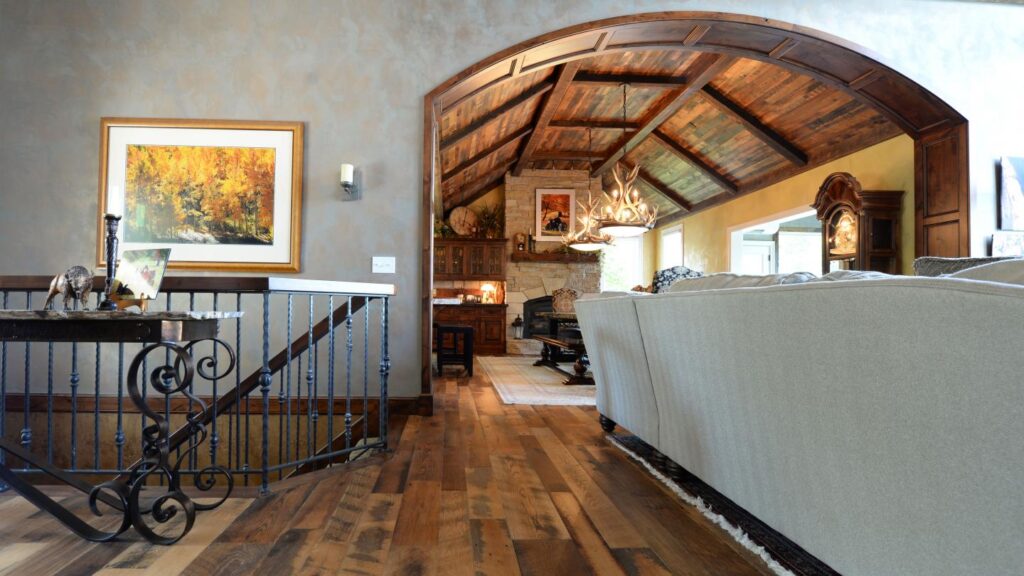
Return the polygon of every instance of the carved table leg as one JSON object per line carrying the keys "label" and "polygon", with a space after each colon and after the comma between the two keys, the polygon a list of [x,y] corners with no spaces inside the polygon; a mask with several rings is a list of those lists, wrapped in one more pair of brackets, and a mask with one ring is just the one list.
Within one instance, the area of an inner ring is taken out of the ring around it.
{"label": "carved table leg", "polygon": [[601,427],[604,431],[608,433],[612,433],[616,427],[616,423],[602,414],[599,414],[599,422]]}

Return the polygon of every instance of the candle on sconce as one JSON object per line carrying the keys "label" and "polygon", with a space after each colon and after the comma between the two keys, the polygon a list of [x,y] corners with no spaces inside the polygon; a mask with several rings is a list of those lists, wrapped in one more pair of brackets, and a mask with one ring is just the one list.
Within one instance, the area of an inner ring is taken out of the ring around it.
{"label": "candle on sconce", "polygon": [[340,181],[343,185],[348,184],[350,185],[354,183],[354,167],[352,164],[344,163],[340,165]]}

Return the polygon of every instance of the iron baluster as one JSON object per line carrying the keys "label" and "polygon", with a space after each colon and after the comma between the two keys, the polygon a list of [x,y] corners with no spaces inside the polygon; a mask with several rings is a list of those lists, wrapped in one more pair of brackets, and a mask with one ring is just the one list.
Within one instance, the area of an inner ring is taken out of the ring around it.
{"label": "iron baluster", "polygon": [[[249,398],[247,394],[245,397],[240,397],[238,402],[244,402],[244,442],[239,446],[244,446],[244,460],[241,465],[244,475],[245,484],[248,485],[249,479],[249,470],[250,466],[249,459],[250,414]],[[241,323],[236,324],[236,350],[241,350]],[[236,375],[236,390],[240,389],[241,379],[241,365]],[[239,310],[241,309],[241,294],[239,293],[236,300],[236,305]],[[241,460],[243,456],[243,450],[239,449],[238,458]]]}
{"label": "iron baluster", "polygon": [[[188,451],[189,459],[188,465],[189,469],[194,470],[197,468],[196,463],[197,448],[196,440],[194,435],[189,435]],[[189,384],[187,407],[187,414],[193,413],[193,403],[192,399],[194,392],[194,383]],[[195,310],[195,291],[189,291],[189,311],[192,312]],[[216,350],[216,345],[213,349]]]}
{"label": "iron baluster", "polygon": [[[6,412],[7,376],[7,342],[3,340],[0,344],[0,438],[6,437]],[[8,307],[9,291],[3,291],[3,297],[2,308],[6,310]],[[0,450],[0,465],[6,464],[6,453]],[[8,487],[6,482],[0,481],[0,491],[5,491]]]}
{"label": "iron baluster", "polygon": [[117,381],[118,385],[117,398],[117,420],[115,438],[115,444],[117,448],[117,466],[118,470],[123,469],[123,449],[125,442],[125,437],[123,427],[123,386],[124,380],[123,376],[124,362],[124,343],[118,343],[118,374]]}
{"label": "iron baluster", "polygon": [[346,363],[346,402],[345,425],[345,446],[347,450],[352,447],[352,433],[351,428],[352,424],[351,403],[351,383],[352,371],[353,339],[352,298],[350,295],[347,299],[346,322],[346,352],[347,356]]}
{"label": "iron baluster", "polygon": [[77,437],[78,433],[77,412],[78,390],[80,380],[80,376],[78,370],[78,358],[77,343],[72,343],[71,348],[72,354],[70,380],[71,403],[70,456],[70,465],[72,470],[77,469]]}
{"label": "iron baluster", "polygon": [[301,405],[302,395],[302,391],[301,378],[303,373],[302,368],[302,353],[296,358],[297,370],[297,380],[299,380],[296,385],[296,424],[295,447],[293,462],[298,462],[301,446],[301,417],[303,410]]}
{"label": "iron baluster", "polygon": [[[20,436],[20,442],[27,452],[31,450],[32,432],[30,422],[30,394],[31,372],[31,343],[26,341],[25,346],[24,384],[23,413],[24,418],[23,425]],[[31,310],[32,293],[26,291],[26,309]]]}
{"label": "iron baluster", "polygon": [[313,394],[310,399],[312,403],[312,408],[311,425],[313,437],[313,451],[306,457],[312,457],[316,455],[318,436],[319,408],[319,339],[314,344],[312,361],[314,368]]}
{"label": "iron baluster", "polygon": [[[213,350],[212,394],[212,398],[211,413],[212,411],[210,442],[210,452],[211,466],[217,467],[217,451],[220,441],[217,424],[218,414],[218,388],[219,372],[217,347],[214,343]],[[212,297],[213,299],[213,311],[219,311],[218,293],[214,292]]]}
{"label": "iron baluster", "polygon": [[387,387],[390,362],[388,355],[388,306],[389,300],[386,296],[381,299],[382,303],[381,314],[381,342],[379,368],[380,380],[379,403],[379,428],[380,439],[383,443],[384,450],[389,448],[387,431],[388,421],[388,407],[387,402],[388,394]]}
{"label": "iron baluster", "polygon": [[260,385],[263,402],[262,438],[262,469],[260,494],[267,494],[269,490],[269,397],[272,380],[270,364],[270,292],[266,291],[263,294],[263,327],[262,358],[263,365],[260,375]]}
{"label": "iron baluster", "polygon": [[[329,336],[328,365],[328,402],[327,409],[328,413],[327,430],[327,452],[333,451],[334,429],[333,423],[334,413],[334,382],[335,362],[336,344],[334,324],[333,320],[334,302],[334,295],[328,295],[328,311],[331,316],[328,324]],[[329,464],[333,464],[333,458],[329,458]]]}
{"label": "iron baluster", "polygon": [[306,353],[307,355],[307,370],[306,374],[307,394],[307,424],[306,429],[307,435],[306,458],[312,456],[313,452],[313,428],[315,424],[312,417],[314,397],[313,391],[314,377],[314,341],[313,339],[314,305],[313,295],[311,293],[308,298],[309,318],[308,345]]}
{"label": "iron baluster", "polygon": [[368,299],[364,298],[363,302],[364,312],[363,376],[363,436],[364,444],[369,444],[369,431],[370,427],[368,417],[368,405],[369,349],[369,321],[370,317],[369,312],[370,307]]}
{"label": "iron baluster", "polygon": [[102,443],[100,437],[100,414],[99,410],[100,396],[101,353],[100,343],[96,342],[95,347],[94,398],[94,439],[93,462],[93,467],[97,470],[101,469],[100,447]]}
{"label": "iron baluster", "polygon": [[285,374],[286,380],[286,423],[284,431],[285,436],[284,449],[280,453],[282,459],[287,457],[287,453],[291,448],[291,392],[292,374],[291,370],[292,358],[292,333],[293,311],[293,296],[290,292],[287,296],[286,360]]}
{"label": "iron baluster", "polygon": [[53,464],[53,374],[54,342],[48,342],[47,379],[47,435],[46,440],[47,462]]}
{"label": "iron baluster", "polygon": [[[170,396],[165,394],[164,401],[164,418],[166,422],[171,423],[171,413]],[[172,293],[167,291],[165,301],[165,307],[168,312],[172,309]],[[165,348],[165,365],[170,365],[170,350]],[[165,478],[160,474],[159,479],[160,486],[164,484]],[[180,449],[175,452],[180,455]],[[145,442],[144,437],[141,441]]]}

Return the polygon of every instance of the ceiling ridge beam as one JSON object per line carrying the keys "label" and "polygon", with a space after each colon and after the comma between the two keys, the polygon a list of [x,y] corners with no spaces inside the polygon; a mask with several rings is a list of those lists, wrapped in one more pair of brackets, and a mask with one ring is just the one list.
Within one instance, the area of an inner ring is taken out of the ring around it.
{"label": "ceiling ridge beam", "polygon": [[574,161],[596,161],[601,160],[605,157],[596,153],[591,153],[585,150],[577,151],[564,151],[556,150],[554,151],[538,151],[533,154],[532,160],[541,161],[569,160]]}
{"label": "ceiling ridge beam", "polygon": [[530,157],[536,149],[543,133],[552,119],[554,114],[567,92],[572,83],[574,77],[582,65],[582,61],[578,60],[563,64],[557,73],[555,85],[547,94],[542,104],[538,107],[532,128],[532,133],[523,146],[518,160],[513,169],[513,174],[518,177],[530,161]]}
{"label": "ceiling ridge beam", "polygon": [[[660,194],[679,207],[684,212],[689,212],[693,205],[680,194],[671,188],[659,179],[655,177],[643,168],[638,171],[639,178]],[[629,167],[630,171],[633,168]]]}
{"label": "ceiling ridge beam", "polygon": [[751,134],[792,163],[804,167],[808,161],[807,155],[795,145],[759,120],[747,110],[711,86],[704,86],[702,90],[707,100],[719,109],[737,121]]}
{"label": "ceiling ridge beam", "polygon": [[726,175],[712,167],[699,156],[681,145],[662,131],[656,130],[651,134],[659,143],[668,149],[678,157],[695,168],[722,188],[730,195],[735,195],[738,191],[738,186],[728,179]]}
{"label": "ceiling ridge beam", "polygon": [[554,128],[581,128],[635,131],[639,129],[640,125],[634,122],[623,122],[619,120],[579,120],[570,119],[566,120],[552,120],[548,126]]}
{"label": "ceiling ridge beam", "polygon": [[454,207],[471,203],[483,196],[504,179],[505,174],[514,163],[516,159],[511,159],[496,167],[462,187],[459,191],[451,194],[450,198],[458,197],[457,201],[446,199],[442,193],[442,210],[446,217]]}
{"label": "ceiling ridge beam", "polygon": [[625,83],[635,87],[652,87],[656,88],[679,87],[687,85],[685,77],[665,75],[622,74],[585,72],[576,75],[573,82],[583,84],[612,85],[617,86]]}
{"label": "ceiling ridge beam", "polygon": [[733,57],[709,53],[704,53],[697,58],[694,64],[689,67],[684,75],[688,82],[685,86],[669,95],[660,106],[643,121],[639,130],[633,136],[624,136],[603,163],[592,174],[597,176],[609,169],[630,150],[642,142],[657,128],[678,112],[680,108],[716,76],[726,69],[735,61]]}
{"label": "ceiling ridge beam", "polygon": [[466,160],[442,175],[442,182],[451,178],[463,172],[480,161],[510,144],[521,139],[533,131],[533,127],[528,125],[503,138],[494,144],[470,158]]}
{"label": "ceiling ridge beam", "polygon": [[440,147],[442,151],[456,144],[466,137],[512,110],[534,98],[551,90],[554,86],[553,82],[546,81],[540,83],[516,97],[510,100],[453,134],[441,140]]}

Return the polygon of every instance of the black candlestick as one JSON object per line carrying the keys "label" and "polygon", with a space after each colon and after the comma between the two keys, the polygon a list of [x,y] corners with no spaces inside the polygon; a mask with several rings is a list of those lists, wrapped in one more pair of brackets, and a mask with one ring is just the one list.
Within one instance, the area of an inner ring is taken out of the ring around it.
{"label": "black candlestick", "polygon": [[106,271],[104,299],[100,304],[98,310],[112,311],[117,309],[117,305],[111,298],[113,287],[113,282],[117,265],[116,260],[118,245],[117,230],[121,216],[110,214],[104,214],[106,234],[105,254],[106,258]]}

